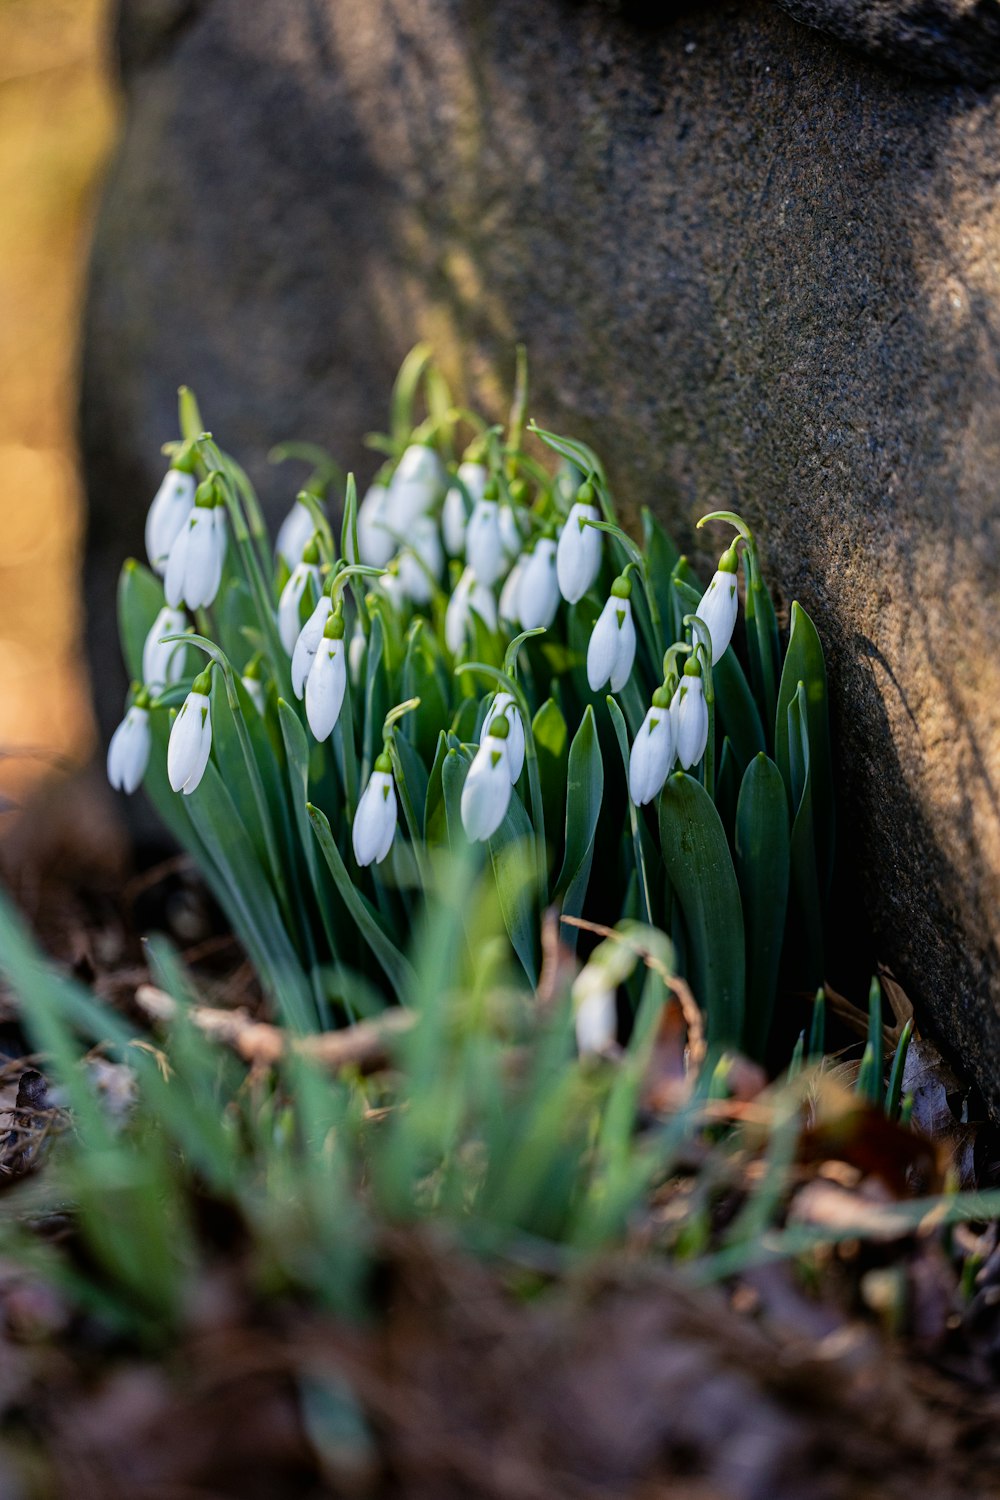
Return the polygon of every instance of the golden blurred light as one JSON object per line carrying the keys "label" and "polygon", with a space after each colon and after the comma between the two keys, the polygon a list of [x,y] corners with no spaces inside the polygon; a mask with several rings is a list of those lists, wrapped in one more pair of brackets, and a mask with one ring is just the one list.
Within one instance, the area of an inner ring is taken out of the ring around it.
{"label": "golden blurred light", "polygon": [[114,133],[115,105],[106,67],[110,0],[0,0],[0,347],[0,796],[19,799],[55,764],[79,765],[92,753],[94,736],[81,650],[80,565],[82,502],[75,438],[78,331],[89,233],[99,179]]}

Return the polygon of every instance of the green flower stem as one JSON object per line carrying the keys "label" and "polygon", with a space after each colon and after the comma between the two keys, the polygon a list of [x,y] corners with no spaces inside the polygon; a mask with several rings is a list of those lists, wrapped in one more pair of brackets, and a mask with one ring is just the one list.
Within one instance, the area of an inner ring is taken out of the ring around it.
{"label": "green flower stem", "polygon": [[343,704],[334,733],[334,748],[338,758],[348,820],[352,822],[357,809],[359,797],[359,778],[356,752],[352,694],[349,672],[345,684]]}
{"label": "green flower stem", "polygon": [[528,400],[528,367],[526,346],[522,343],[517,343],[515,352],[516,358],[514,390],[508,428],[508,450],[519,450],[522,441]]}
{"label": "green flower stem", "polygon": [[750,528],[737,513],[729,511],[716,511],[703,516],[697,523],[698,529],[713,520],[720,520],[732,526],[746,543],[744,562],[747,583],[745,609],[748,635],[753,641],[752,659],[756,662],[760,676],[760,685],[766,724],[773,725],[777,700],[776,638],[773,623],[773,609],[762,578],[756,541]]}

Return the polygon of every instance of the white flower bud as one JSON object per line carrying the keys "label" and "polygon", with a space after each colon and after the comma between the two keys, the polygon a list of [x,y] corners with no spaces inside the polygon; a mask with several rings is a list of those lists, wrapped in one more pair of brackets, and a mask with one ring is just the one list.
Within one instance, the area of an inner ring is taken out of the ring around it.
{"label": "white flower bud", "polygon": [[242,684],[258,713],[263,716],[265,709],[265,703],[264,686],[259,676],[245,674],[241,676]]}
{"label": "white flower bud", "polygon": [[736,575],[737,559],[735,550],[731,548],[720,561],[720,565],[698,606],[696,613],[708,628],[711,636],[712,658],[713,665],[718,662],[730,645],[738,613],[737,579]]}
{"label": "white flower bud", "polygon": [[189,609],[209,607],[214,601],[221,582],[226,545],[226,519],[224,507],[195,505],[171,547],[165,575],[164,590],[167,603],[175,608],[183,602]]}
{"label": "white flower bud", "polygon": [[189,795],[195,791],[202,779],[210,757],[212,742],[211,708],[208,694],[209,676],[207,672],[196,679],[194,687],[185,700],[172,725],[168,744],[167,765],[168,780],[173,791]]}
{"label": "white flower bud", "polygon": [[533,552],[527,557],[517,592],[517,602],[521,627],[525,630],[541,627],[548,629],[554,620],[561,599],[556,574],[556,542],[544,537],[539,539]]}
{"label": "white flower bud", "polygon": [[315,564],[299,561],[284,586],[279,600],[277,616],[279,636],[286,654],[292,656],[302,628],[300,612],[302,601],[311,582],[318,593],[320,591],[320,570]]}
{"label": "white flower bud", "polygon": [[309,509],[302,501],[297,499],[293,504],[279,528],[275,546],[276,556],[284,559],[290,572],[302,559],[303,553],[313,537],[315,529],[315,521]]}
{"label": "white flower bud", "polygon": [[333,606],[330,597],[324,594],[319,600],[309,618],[301,628],[292,653],[291,668],[292,687],[296,697],[301,700],[306,682]]}
{"label": "white flower bud", "polygon": [[142,658],[142,675],[145,686],[152,692],[160,692],[167,686],[178,682],[183,674],[186,647],[182,643],[162,640],[163,636],[183,632],[187,625],[187,616],[181,611],[164,606],[159,612],[148,633],[144,644]]}
{"label": "white flower bud", "polygon": [[406,598],[417,604],[429,604],[433,597],[435,584],[439,579],[445,561],[437,525],[430,517],[422,516],[411,521],[406,532],[406,545],[400,554],[398,576],[401,589]]}
{"label": "white flower bud", "polygon": [[[321,742],[329,738],[339,718],[347,685],[347,669],[342,620],[332,616],[320,641],[305,686],[305,704],[307,720],[314,737]],[[330,634],[338,628],[340,634]]]}
{"label": "white flower bud", "polygon": [[663,689],[658,689],[632,746],[629,769],[629,790],[633,802],[638,806],[651,802],[660,792],[673,764],[675,752],[675,739],[673,717]]}
{"label": "white flower bud", "polygon": [[367,643],[364,632],[360,624],[356,620],[348,650],[348,671],[351,684],[355,687],[360,687],[364,668]]}
{"label": "white flower bud", "polygon": [[388,518],[388,492],[384,484],[372,483],[359,505],[356,522],[360,563],[373,567],[385,567],[396,551],[397,544],[390,532]]}
{"label": "white flower bud", "polygon": [[589,988],[578,999],[574,985],[574,1017],[576,1040],[579,1053],[582,1057],[604,1055],[615,1045],[617,1031],[617,1012],[615,991],[609,988],[603,989]]}
{"label": "white flower bud", "polygon": [[466,567],[451,596],[446,609],[444,630],[446,643],[453,656],[460,657],[473,633],[472,613],[477,614],[490,631],[495,631],[497,627],[497,609],[492,590],[486,587],[478,580],[471,567]]}
{"label": "white flower bud", "polygon": [[[513,508],[503,503],[500,507],[499,524],[500,540],[504,555],[504,560],[507,564],[519,555],[523,542],[521,530]],[[524,511],[517,512],[524,520]]]}
{"label": "white flower bud", "polygon": [[595,505],[584,502],[578,502],[573,505],[560,533],[557,550],[557,577],[562,596],[571,604],[579,601],[593,585],[600,570],[602,551],[602,533],[584,522],[601,519]]}
{"label": "white flower bud", "polygon": [[195,503],[196,485],[192,474],[171,468],[164,477],[148,511],[145,529],[145,544],[151,567],[161,576],[165,571],[170,551]]}
{"label": "white flower bud", "polygon": [[109,745],[107,759],[107,775],[111,786],[128,794],[132,794],[140,784],[147,768],[151,749],[151,734],[148,711],[137,704],[133,704],[113,734]]}
{"label": "white flower bud", "polygon": [[481,739],[488,736],[495,721],[503,716],[507,721],[509,729],[507,740],[510,773],[512,781],[515,785],[521,775],[525,758],[525,731],[520,709],[514,697],[506,691],[498,691],[484,721]]}
{"label": "white flower bud", "polygon": [[461,817],[467,837],[473,842],[487,840],[497,831],[506,814],[512,792],[512,779],[507,735],[509,731],[506,720],[501,717],[495,721],[489,734],[485,735],[470,768],[463,787],[461,802]]}
{"label": "white flower bud", "polygon": [[496,500],[483,499],[477,502],[469,521],[466,537],[466,556],[469,564],[482,584],[492,586],[501,576],[504,570],[504,559],[500,528],[500,506]]}
{"label": "white flower bud", "polygon": [[700,675],[688,671],[689,662],[671,703],[671,712],[674,722],[677,761],[686,771],[698,764],[704,755],[707,744],[709,723],[703,683]]}
{"label": "white flower bud", "polygon": [[[630,600],[625,592],[614,592],[622,586],[622,580],[616,580],[611,593],[594,627],[588,647],[587,664],[588,683],[594,692],[609,681],[612,693],[620,691],[628,680],[633,667],[636,649],[636,637]],[[624,587],[629,587],[626,579]]]}
{"label": "white flower bud", "polygon": [[404,451],[388,488],[386,520],[391,529],[401,536],[408,538],[413,523],[432,509],[443,487],[444,473],[440,460],[434,450],[422,444],[412,444]]}
{"label": "white flower bud", "polygon": [[[453,484],[446,494],[442,509],[441,523],[445,549],[450,556],[457,557],[464,553],[467,523],[466,498],[458,484]],[[481,499],[488,479],[488,472],[482,464],[471,462],[462,462],[457,472],[457,477],[465,487],[473,506]]]}
{"label": "white flower bud", "polygon": [[498,614],[501,621],[515,629],[520,623],[519,592],[528,560],[528,555],[522,555],[516,559],[502,587],[498,604]]}
{"label": "white flower bud", "polygon": [[394,838],[397,821],[397,802],[389,756],[383,752],[377,759],[372,774],[359,802],[352,830],[352,843],[356,861],[362,867],[381,862],[387,857]]}

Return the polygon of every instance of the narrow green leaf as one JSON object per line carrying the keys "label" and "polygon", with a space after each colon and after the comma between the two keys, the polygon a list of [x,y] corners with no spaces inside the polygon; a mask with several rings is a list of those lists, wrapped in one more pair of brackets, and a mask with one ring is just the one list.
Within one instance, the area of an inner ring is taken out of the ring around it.
{"label": "narrow green leaf", "polygon": [[130,558],[124,564],[119,578],[117,603],[119,634],[129,679],[141,681],[143,649],[147,635],[164,602],[163,590],[159,579],[144,565]]}
{"label": "narrow green leaf", "polygon": [[792,604],[790,637],[781,676],[774,725],[776,762],[786,784],[794,811],[799,802],[793,797],[789,734],[789,710],[797,694],[799,683],[804,684],[806,717],[811,771],[814,826],[820,895],[827,894],[831,877],[834,842],[834,796],[829,721],[828,684],[823,650],[815,626],[803,608],[796,602]]}
{"label": "narrow green leaf", "polygon": [[814,828],[811,756],[804,688],[800,686],[788,709],[789,740],[794,748],[793,755],[797,780],[801,778],[801,796],[792,823],[790,846],[789,912],[784,959],[785,976],[790,988],[812,992],[822,983],[824,975],[823,907],[816,862],[816,841]]}
{"label": "narrow green leaf", "polygon": [[315,834],[341,898],[355,923],[387,977],[400,1003],[406,1003],[415,990],[416,981],[411,965],[386,934],[367,900],[354,884],[333,837],[327,816],[310,802],[307,811]]}
{"label": "narrow green leaf", "polygon": [[[556,889],[562,896],[561,907],[564,916],[581,916],[590,877],[597,828],[604,792],[604,772],[593,709],[589,704],[569,750],[565,826],[565,854]],[[578,929],[565,927],[562,940],[575,949]]]}
{"label": "narrow green leaf", "polygon": [[537,711],[532,721],[532,727],[538,759],[538,766],[543,800],[546,807],[557,807],[565,804],[568,755],[568,729],[564,715],[554,699],[549,698]]}
{"label": "narrow green leaf", "polygon": [[[647,836],[644,823],[640,819],[638,810],[629,797],[628,806],[638,912],[638,919],[646,924],[652,921],[652,911],[647,862],[648,855],[646,846]],[[630,747],[624,716],[615,698],[609,694],[606,700],[622,759],[627,787],[630,762]]]}
{"label": "narrow green leaf", "polygon": [[743,916],[738,883],[722,823],[708,793],[690,776],[680,771],[668,778],[660,800],[661,844],[665,866],[682,911],[689,942],[689,977],[697,1000],[705,1014],[708,1042],[723,1047],[740,1047],[744,1028],[746,978]]}
{"label": "narrow green leaf", "polygon": [[761,753],[754,758],[743,777],[736,811],[735,864],[746,924],[747,992],[745,1043],[749,1055],[759,1060],[763,1060],[772,1022],[788,900],[790,861],[790,834],[787,801],[783,781],[773,761]]}
{"label": "narrow green leaf", "polygon": [[535,875],[532,827],[516,789],[511,794],[507,812],[498,830],[488,842],[502,916],[513,947],[532,986],[537,986],[538,970],[536,953],[539,928],[537,908],[534,901]]}

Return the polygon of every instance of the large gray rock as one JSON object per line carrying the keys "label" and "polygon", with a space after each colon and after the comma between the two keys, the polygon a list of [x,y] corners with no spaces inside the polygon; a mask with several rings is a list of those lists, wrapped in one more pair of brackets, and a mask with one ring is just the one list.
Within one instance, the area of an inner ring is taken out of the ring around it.
{"label": "large gray rock", "polygon": [[[281,436],[310,436],[364,467],[356,436],[379,422],[394,365],[418,336],[433,340],[457,383],[495,407],[517,337],[528,341],[534,376],[532,414],[600,445],[622,498],[652,502],[686,540],[703,509],[736,506],[759,526],[772,578],[816,617],[830,654],[843,803],[841,822],[878,944],[947,1048],[959,1052],[1000,1108],[1000,813],[1000,629],[996,606],[1000,569],[1000,111],[994,5],[958,0],[786,0],[787,9],[842,36],[848,47],[762,0],[665,9],[660,28],[638,27],[614,8],[539,0],[195,0],[124,0],[127,126],[97,235],[86,340],[83,426],[93,509],[91,623],[102,673],[115,654],[104,627],[112,562],[137,539],[180,380],[195,385],[216,434],[248,462],[273,511],[289,499],[288,478],[267,468],[266,449]],[[934,83],[872,60],[864,50],[955,81]]]}

